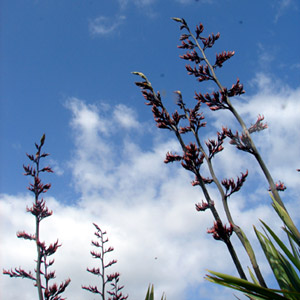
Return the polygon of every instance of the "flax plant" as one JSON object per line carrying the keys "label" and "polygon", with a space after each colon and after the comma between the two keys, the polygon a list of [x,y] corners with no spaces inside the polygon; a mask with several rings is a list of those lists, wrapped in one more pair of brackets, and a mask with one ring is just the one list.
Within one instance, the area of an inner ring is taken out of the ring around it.
{"label": "flax plant", "polygon": [[[275,184],[252,139],[251,134],[266,129],[267,125],[263,123],[264,117],[259,115],[255,123],[248,128],[245,123],[231,102],[230,98],[241,95],[245,92],[239,80],[229,88],[223,87],[216,74],[216,70],[222,67],[225,61],[229,60],[235,53],[234,51],[224,51],[216,56],[214,65],[209,61],[206,55],[206,51],[214,46],[215,42],[219,39],[220,33],[212,34],[207,37],[202,36],[204,27],[201,23],[196,28],[194,35],[185,20],[180,18],[172,18],[180,24],[180,30],[186,30],[180,37],[181,45],[177,48],[189,50],[181,58],[195,64],[194,66],[186,65],[186,69],[189,75],[195,76],[198,82],[210,81],[216,84],[218,90],[209,94],[195,93],[196,104],[192,109],[187,106],[180,91],[176,91],[178,110],[170,114],[163,102],[159,92],[155,92],[150,82],[142,72],[132,72],[144,80],[135,84],[141,89],[147,105],[151,106],[157,127],[169,130],[174,133],[181,146],[183,154],[179,155],[175,153],[167,152],[165,163],[180,161],[183,167],[194,174],[195,179],[192,183],[193,186],[200,186],[206,201],[196,204],[196,211],[210,210],[215,220],[214,225],[208,232],[212,234],[215,239],[225,243],[241,279],[248,280],[230,239],[233,232],[237,235],[249,258],[258,282],[265,289],[267,286],[259,268],[254,251],[246,235],[235,222],[228,206],[228,198],[240,190],[249,174],[247,170],[235,181],[231,179],[225,179],[221,181],[217,178],[212,161],[215,156],[224,149],[223,143],[226,138],[230,138],[230,144],[234,145],[240,150],[252,154],[256,159],[266,178],[275,201],[281,206],[284,211],[288,214],[277,190],[284,190],[283,183]],[[204,121],[204,116],[200,109],[202,104],[206,104],[213,112],[222,109],[232,113],[239,123],[242,129],[242,134],[232,133],[231,129],[224,127],[217,133],[217,140],[201,141],[201,130],[207,125]],[[218,190],[229,225],[228,228],[221,219],[208,190],[207,186],[213,182]],[[201,166],[206,162],[209,172],[209,177],[204,177]],[[186,144],[184,140],[184,135],[191,133],[194,141]]]}

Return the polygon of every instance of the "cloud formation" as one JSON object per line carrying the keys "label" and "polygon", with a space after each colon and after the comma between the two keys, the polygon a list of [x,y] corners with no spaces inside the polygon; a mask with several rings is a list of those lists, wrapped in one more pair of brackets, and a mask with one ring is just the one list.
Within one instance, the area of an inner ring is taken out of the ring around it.
{"label": "cloud formation", "polygon": [[112,18],[105,16],[99,16],[96,18],[89,21],[89,30],[92,36],[106,36],[115,32],[123,23],[126,18],[125,16],[121,15],[113,18]]}

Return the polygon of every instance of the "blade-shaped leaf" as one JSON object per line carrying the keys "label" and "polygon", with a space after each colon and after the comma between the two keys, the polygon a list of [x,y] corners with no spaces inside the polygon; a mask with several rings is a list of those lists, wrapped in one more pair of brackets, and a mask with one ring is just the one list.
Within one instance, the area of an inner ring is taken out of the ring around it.
{"label": "blade-shaped leaf", "polygon": [[149,285],[146,296],[145,300],[154,300],[154,287],[153,285]]}
{"label": "blade-shaped leaf", "polygon": [[[154,285],[152,284],[153,285],[149,285],[146,296],[145,300],[154,300]],[[163,293],[161,299],[162,300],[166,300],[166,296],[165,293]]]}
{"label": "blade-shaped leaf", "polygon": [[280,204],[276,202],[272,195],[270,193],[273,202],[272,205],[275,210],[284,223],[290,231],[296,243],[300,246],[300,234],[294,223],[287,212]]}
{"label": "blade-shaped leaf", "polygon": [[248,271],[252,280],[255,284],[259,285],[259,283],[255,276],[249,267],[248,266]]}
{"label": "blade-shaped leaf", "polygon": [[300,269],[300,262],[299,258],[292,253],[290,251],[281,240],[273,231],[268,225],[261,220],[260,220],[262,224],[263,224],[265,228],[273,238],[282,250],[290,260],[297,268],[299,271]]}
{"label": "blade-shaped leaf", "polygon": [[215,276],[207,275],[206,279],[212,282],[220,284],[240,291],[247,295],[251,296],[251,298],[256,299],[281,300],[288,299],[278,293],[282,293],[282,291],[278,290],[271,289],[265,288],[253,283],[249,282],[249,281],[232,276],[216,272],[208,271]]}
{"label": "blade-shaped leaf", "polygon": [[271,267],[277,281],[281,289],[289,290],[289,288],[288,279],[284,269],[281,264],[279,258],[279,254],[277,250],[274,246],[272,242],[266,238],[263,234],[258,231],[254,225],[254,229],[257,237],[260,243],[266,257]]}

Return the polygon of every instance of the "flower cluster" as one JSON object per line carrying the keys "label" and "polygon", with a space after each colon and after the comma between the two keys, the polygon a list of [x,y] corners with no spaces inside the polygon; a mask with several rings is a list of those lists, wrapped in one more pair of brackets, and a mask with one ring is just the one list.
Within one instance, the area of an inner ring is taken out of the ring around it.
{"label": "flower cluster", "polygon": [[223,142],[226,137],[227,136],[223,133],[225,132],[217,132],[217,136],[218,136],[217,140],[218,141],[209,139],[206,143],[209,153],[209,159],[211,159],[215,154],[220,152],[224,149],[223,144]]}
{"label": "flower cluster", "polygon": [[228,137],[230,138],[230,144],[235,145],[237,149],[253,154],[254,154],[252,147],[251,142],[248,136],[244,133],[240,135],[238,131],[237,130],[235,134],[232,133],[231,129],[228,129],[223,127],[222,129],[224,134]]}
{"label": "flower cluster", "polygon": [[224,185],[225,190],[225,194],[226,198],[230,197],[232,194],[240,190],[246,180],[246,178],[248,175],[248,169],[245,173],[241,173],[241,177],[238,177],[236,182],[235,183],[234,179],[224,179],[222,182],[223,187]]}
{"label": "flower cluster", "polygon": [[214,205],[214,203],[215,202],[211,201],[211,204],[209,204],[206,202],[204,202],[203,199],[201,203],[199,203],[195,204],[195,207],[197,211],[204,211],[210,207],[210,205]]}
{"label": "flower cluster", "polygon": [[254,132],[258,132],[260,131],[268,128],[268,126],[265,122],[263,125],[262,121],[264,120],[264,116],[258,115],[258,117],[256,123],[252,125],[248,128],[248,130],[250,134]]}
{"label": "flower cluster", "polygon": [[125,286],[119,286],[119,278],[120,274],[119,273],[115,273],[108,276],[108,279],[111,283],[111,291],[108,291],[108,294],[111,296],[107,299],[110,300],[126,300],[128,297],[128,295],[124,296],[121,291],[124,287]]}
{"label": "flower cluster", "polygon": [[204,95],[200,93],[195,93],[195,99],[202,103],[204,103],[213,111],[215,111],[221,109],[229,109],[229,107],[227,101],[226,93],[222,90],[219,92],[214,92],[210,95],[209,93],[204,94]]}
{"label": "flower cluster", "polygon": [[233,229],[232,223],[228,228],[225,224],[224,226],[221,221],[216,221],[215,223],[214,221],[214,226],[206,231],[211,234],[212,234],[214,239],[217,240],[221,240],[225,242],[229,240],[231,235],[232,235]]}
{"label": "flower cluster", "polygon": [[219,67],[221,68],[222,67],[224,62],[231,58],[235,53],[235,51],[223,51],[222,53],[218,54],[216,54],[216,60],[214,66],[213,66],[214,68]]}
{"label": "flower cluster", "polygon": [[[287,188],[286,187],[283,182],[279,181],[275,186],[276,186],[276,190],[279,191],[283,191]],[[271,191],[271,188],[269,188],[269,191]]]}

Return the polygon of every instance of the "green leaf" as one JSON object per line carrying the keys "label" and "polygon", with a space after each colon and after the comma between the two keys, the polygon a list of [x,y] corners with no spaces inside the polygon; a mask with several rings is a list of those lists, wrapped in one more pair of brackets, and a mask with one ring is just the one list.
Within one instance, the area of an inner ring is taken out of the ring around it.
{"label": "green leaf", "polygon": [[258,281],[249,267],[248,266],[248,271],[252,280],[255,284],[259,285],[259,282]]}
{"label": "green leaf", "polygon": [[282,293],[282,291],[278,290],[265,288],[258,285],[254,283],[249,282],[249,281],[232,276],[216,272],[208,271],[215,276],[208,275],[204,278],[209,281],[223,285],[240,291],[254,299],[260,299],[277,300],[288,299],[278,293]]}
{"label": "green leaf", "polygon": [[[300,261],[298,256],[295,256],[295,252],[294,249],[292,254],[290,251],[281,240],[272,230],[268,225],[261,220],[260,220],[261,222],[273,238],[282,250],[290,260],[295,266],[299,271],[300,269]],[[288,235],[291,246],[292,246],[290,238],[288,233]]]}
{"label": "green leaf", "polygon": [[294,257],[300,262],[300,251],[299,253],[300,249],[298,247],[297,249],[294,243],[290,233],[288,231],[287,233],[290,245],[292,249]]}
{"label": "green leaf", "polygon": [[146,296],[145,300],[154,300],[154,288],[153,283],[151,286],[149,283],[149,285]]}
{"label": "green leaf", "polygon": [[300,245],[300,234],[294,223],[290,217],[287,211],[278,203],[276,201],[272,195],[270,194],[271,197],[273,202],[272,205],[275,210],[286,226],[287,226],[291,233],[293,237],[293,238],[298,245],[299,247]]}
{"label": "green leaf", "polygon": [[[149,283],[149,285],[146,296],[145,300],[154,300],[154,287],[153,283],[151,286]],[[162,300],[166,300],[166,296],[165,293],[163,293],[161,299]]]}
{"label": "green leaf", "polygon": [[281,289],[284,289],[289,290],[288,278],[283,267],[279,258],[279,254],[277,250],[271,241],[269,240],[261,233],[254,227],[255,232],[263,250],[266,257],[271,267],[277,281]]}

